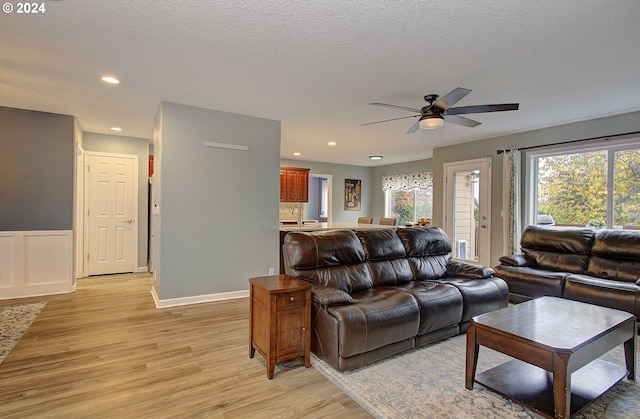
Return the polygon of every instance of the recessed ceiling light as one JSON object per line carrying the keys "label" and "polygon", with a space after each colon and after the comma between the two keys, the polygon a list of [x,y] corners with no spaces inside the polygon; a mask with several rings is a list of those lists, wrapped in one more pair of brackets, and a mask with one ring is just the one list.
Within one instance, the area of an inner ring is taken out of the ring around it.
{"label": "recessed ceiling light", "polygon": [[294,152],[293,155],[295,156],[299,156],[302,154],[299,152]]}
{"label": "recessed ceiling light", "polygon": [[120,82],[118,79],[112,76],[104,76],[100,79],[103,81],[107,83],[114,84],[119,84]]}
{"label": "recessed ceiling light", "polygon": [[379,155],[373,155],[369,156],[369,159],[374,160],[382,160],[383,158],[383,156]]}
{"label": "recessed ceiling light", "polygon": [[335,146],[338,144],[334,141],[331,141],[327,143],[329,144],[327,145],[331,146]]}
{"label": "recessed ceiling light", "polygon": [[114,131],[118,131],[118,132],[122,131],[122,128],[118,127],[111,127],[111,130]]}

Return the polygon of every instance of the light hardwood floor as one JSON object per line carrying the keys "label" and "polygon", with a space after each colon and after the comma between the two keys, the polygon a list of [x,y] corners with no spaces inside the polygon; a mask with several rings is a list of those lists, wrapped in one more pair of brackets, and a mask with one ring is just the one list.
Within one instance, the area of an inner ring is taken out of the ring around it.
{"label": "light hardwood floor", "polygon": [[248,326],[248,299],[242,299],[157,310],[150,295],[151,277],[147,274],[128,274],[79,279],[76,293],[54,296],[0,301],[0,306],[47,301],[47,305],[28,331],[0,366],[0,418],[334,418],[372,418],[367,412],[312,367],[307,370],[299,361],[287,366],[278,364],[274,380],[267,379],[264,360],[257,353],[254,359],[249,359]]}

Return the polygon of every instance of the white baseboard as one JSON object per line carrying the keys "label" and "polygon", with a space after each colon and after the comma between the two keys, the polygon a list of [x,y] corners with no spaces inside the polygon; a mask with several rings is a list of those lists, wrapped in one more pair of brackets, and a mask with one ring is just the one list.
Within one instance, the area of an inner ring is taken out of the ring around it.
{"label": "white baseboard", "polygon": [[249,297],[249,290],[202,295],[160,300],[154,287],[152,287],[151,292],[156,308],[160,309],[181,306],[195,304],[229,300]]}
{"label": "white baseboard", "polygon": [[144,272],[148,272],[148,266],[141,266],[137,267],[135,272],[139,272],[137,273]]}

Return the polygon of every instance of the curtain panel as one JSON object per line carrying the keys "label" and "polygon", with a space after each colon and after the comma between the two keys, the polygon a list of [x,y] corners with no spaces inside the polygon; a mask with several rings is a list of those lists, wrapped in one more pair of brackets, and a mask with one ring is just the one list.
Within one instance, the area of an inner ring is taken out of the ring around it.
{"label": "curtain panel", "polygon": [[503,211],[504,215],[503,220],[503,234],[504,252],[506,255],[513,254],[518,254],[520,251],[519,244],[521,232],[520,218],[521,212],[521,192],[520,188],[521,170],[521,154],[520,150],[516,148],[505,152],[503,159],[503,179],[505,179],[503,193]]}
{"label": "curtain panel", "polygon": [[401,190],[410,190],[414,188],[420,188],[425,189],[433,186],[433,179],[432,172],[416,172],[418,173],[413,173],[390,175],[386,175],[382,177],[382,191],[392,190],[396,191]]}

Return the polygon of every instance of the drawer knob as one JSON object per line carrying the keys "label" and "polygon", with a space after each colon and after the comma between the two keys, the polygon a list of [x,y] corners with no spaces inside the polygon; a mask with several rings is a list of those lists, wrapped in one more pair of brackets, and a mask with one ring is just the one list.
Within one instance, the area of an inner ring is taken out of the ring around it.
{"label": "drawer knob", "polygon": [[290,295],[289,299],[291,302],[295,301],[295,298],[291,296]]}
{"label": "drawer knob", "polygon": [[302,327],[302,331],[305,332],[306,332],[306,328],[304,327]]}

